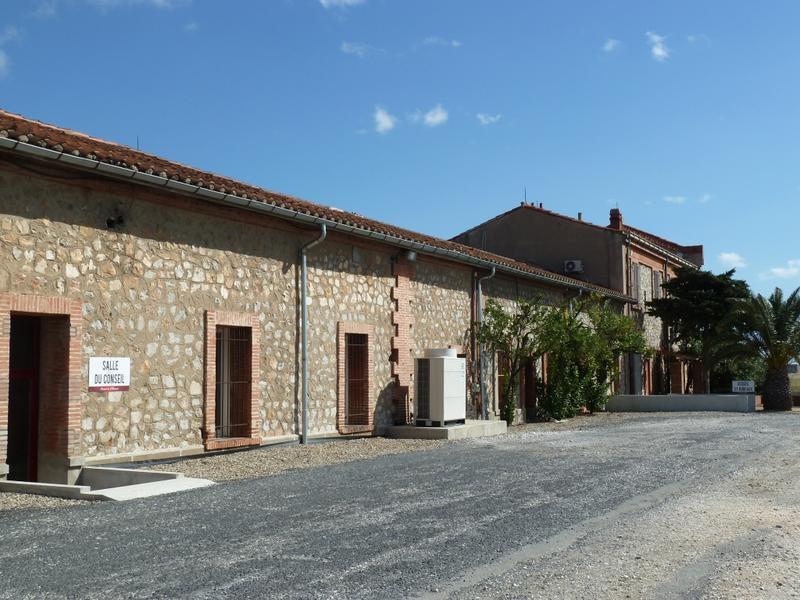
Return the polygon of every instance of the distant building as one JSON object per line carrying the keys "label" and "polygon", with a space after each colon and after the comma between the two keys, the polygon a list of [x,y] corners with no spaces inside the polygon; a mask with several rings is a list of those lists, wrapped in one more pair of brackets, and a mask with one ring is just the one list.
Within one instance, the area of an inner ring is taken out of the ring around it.
{"label": "distant building", "polygon": [[455,237],[453,241],[505,256],[615,290],[639,301],[626,309],[640,324],[654,353],[654,358],[642,360],[639,356],[630,356],[624,368],[619,391],[633,393],[684,393],[704,389],[703,371],[695,361],[676,353],[660,320],[645,314],[644,303],[661,296],[663,283],[675,276],[677,266],[700,268],[703,264],[703,245],[684,246],[625,224],[620,209],[611,209],[609,225],[602,226],[584,221],[581,215],[573,218],[527,203],[521,205]]}

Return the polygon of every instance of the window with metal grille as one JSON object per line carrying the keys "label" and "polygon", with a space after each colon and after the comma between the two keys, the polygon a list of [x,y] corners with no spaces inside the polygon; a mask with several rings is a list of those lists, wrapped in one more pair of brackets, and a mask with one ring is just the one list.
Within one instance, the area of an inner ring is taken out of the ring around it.
{"label": "window with metal grille", "polygon": [[421,358],[417,360],[417,413],[416,418],[421,419],[430,419],[430,359]]}
{"label": "window with metal grille", "polygon": [[216,339],[216,397],[215,430],[217,438],[236,437],[248,437],[251,432],[251,397],[252,331],[249,327],[217,326]]}
{"label": "window with metal grille", "polygon": [[369,377],[368,358],[369,336],[365,334],[345,333],[345,425],[369,425]]}

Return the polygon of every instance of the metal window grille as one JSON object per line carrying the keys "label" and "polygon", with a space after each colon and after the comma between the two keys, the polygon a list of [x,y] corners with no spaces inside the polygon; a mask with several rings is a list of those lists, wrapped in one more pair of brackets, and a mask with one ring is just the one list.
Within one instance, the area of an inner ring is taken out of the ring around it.
{"label": "metal window grille", "polygon": [[417,360],[417,413],[416,418],[421,419],[430,419],[430,359],[421,358]]}
{"label": "metal window grille", "polygon": [[349,425],[369,425],[369,391],[368,350],[369,336],[365,334],[355,334],[347,333],[345,337],[345,422]]}
{"label": "metal window grille", "polygon": [[240,437],[249,437],[251,428],[251,386],[252,336],[251,329],[246,327],[218,326],[216,340],[216,399],[215,429],[217,438]]}

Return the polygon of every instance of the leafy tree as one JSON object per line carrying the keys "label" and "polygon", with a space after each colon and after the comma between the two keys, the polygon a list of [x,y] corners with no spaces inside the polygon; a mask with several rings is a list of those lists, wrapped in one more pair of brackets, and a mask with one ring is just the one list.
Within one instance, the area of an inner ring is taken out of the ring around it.
{"label": "leafy tree", "polygon": [[757,392],[761,393],[765,377],[765,365],[763,359],[755,353],[747,356],[741,356],[721,361],[717,366],[714,371],[711,383],[711,389],[712,393],[731,393],[731,382],[734,380],[754,380]]}
{"label": "leafy tree", "polygon": [[611,383],[617,380],[620,371],[619,362],[621,356],[628,352],[647,353],[646,341],[643,334],[632,319],[616,310],[609,302],[598,296],[592,296],[580,302],[574,302],[560,311],[553,311],[549,316],[546,331],[546,346],[548,353],[548,381],[541,408],[550,416],[557,419],[573,416],[584,406],[591,412],[602,409],[608,399]]}
{"label": "leafy tree", "polygon": [[513,422],[516,408],[515,402],[518,392],[519,375],[528,360],[541,355],[544,351],[544,326],[549,308],[541,301],[519,300],[513,311],[506,311],[495,299],[489,299],[486,304],[483,323],[478,327],[477,334],[478,341],[491,351],[501,353],[508,362],[508,373],[503,396],[505,400],[501,410],[503,417],[510,426]]}
{"label": "leafy tree", "polygon": [[590,352],[593,356],[595,370],[593,383],[587,390],[586,407],[592,412],[601,409],[607,401],[610,383],[618,380],[620,373],[620,359],[625,353],[648,354],[647,342],[641,330],[632,319],[614,308],[609,301],[594,295],[582,308],[591,324],[592,335]]}
{"label": "leafy tree", "polygon": [[685,352],[695,354],[701,359],[705,372],[705,392],[709,394],[712,372],[721,361],[748,354],[748,349],[745,337],[749,327],[749,313],[748,304],[751,296],[748,285],[742,280],[735,279],[733,270],[717,275],[710,272],[687,267],[677,269],[676,277],[664,284],[665,296],[647,303],[648,313],[661,319],[673,332],[672,342],[677,343]]}
{"label": "leafy tree", "polygon": [[547,383],[541,403],[541,407],[547,415],[555,419],[562,419],[574,416],[586,402],[588,387],[598,367],[593,352],[592,332],[582,317],[580,309],[574,305],[550,312],[546,324],[545,345],[547,349]]}
{"label": "leafy tree", "polygon": [[800,354],[800,288],[796,289],[792,294],[785,298],[782,290],[777,288],[768,299],[759,294],[751,298],[750,311],[752,319],[752,329],[748,337],[751,345],[764,360],[766,371],[763,387],[763,404],[765,410],[792,410],[792,401],[787,366],[792,358],[797,358]]}

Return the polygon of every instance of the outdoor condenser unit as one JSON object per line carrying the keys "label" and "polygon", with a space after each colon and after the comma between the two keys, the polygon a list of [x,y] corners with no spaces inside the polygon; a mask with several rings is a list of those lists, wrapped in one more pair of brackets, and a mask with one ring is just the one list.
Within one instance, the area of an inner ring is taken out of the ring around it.
{"label": "outdoor condenser unit", "polygon": [[466,415],[466,360],[457,356],[456,351],[451,349],[427,350],[424,358],[416,358],[415,392],[415,422],[417,426],[444,426],[452,424],[464,424]]}

